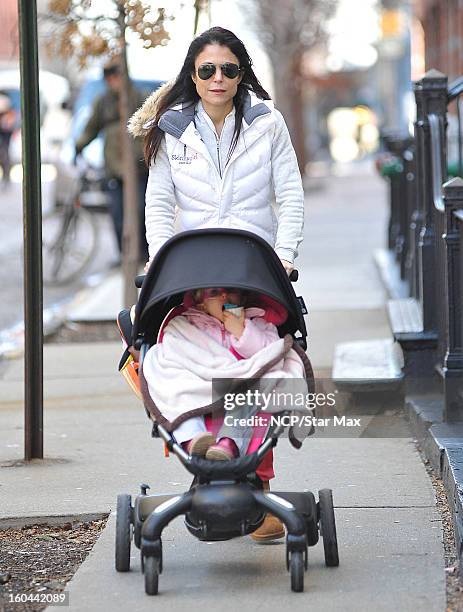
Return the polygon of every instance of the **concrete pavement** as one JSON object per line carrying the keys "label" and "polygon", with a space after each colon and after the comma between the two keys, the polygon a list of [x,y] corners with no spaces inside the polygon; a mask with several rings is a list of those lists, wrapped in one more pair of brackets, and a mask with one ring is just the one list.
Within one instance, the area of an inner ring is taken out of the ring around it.
{"label": "concrete pavement", "polygon": [[[138,549],[133,550],[133,571],[124,575],[114,572],[114,515],[94,548],[69,585],[71,610],[147,610],[156,605],[168,606],[169,610],[202,609],[210,603],[226,610],[285,607],[336,610],[411,610],[440,611],[445,609],[445,583],[440,519],[435,509],[433,489],[411,438],[311,439],[298,452],[283,439],[277,449],[275,489],[298,490],[328,487],[334,490],[341,564],[337,569],[324,568],[321,543],[309,550],[309,567],[304,594],[291,594],[284,562],[284,545],[258,546],[247,537],[224,543],[200,543],[187,533],[180,519],[167,528],[164,538],[164,572],[160,579],[160,599],[146,597],[138,564]],[[45,346],[46,403],[45,436],[46,461],[22,465],[22,362],[3,362],[0,409],[0,517],[5,525],[11,517],[63,515],[114,511],[116,495],[121,492],[136,494],[138,482],[149,482],[153,492],[185,491],[191,479],[175,458],[163,459],[160,441],[150,439],[150,426],[142,408],[115,371],[120,349],[117,343],[52,345]],[[326,375],[331,368],[334,345],[342,341],[379,338],[389,336],[382,289],[372,261],[372,252],[383,243],[386,209],[385,188],[373,174],[325,179],[322,190],[309,193],[304,247],[297,263],[302,275],[295,292],[303,294],[309,307],[309,354],[318,373]],[[106,308],[99,316],[115,317],[119,293],[101,288]],[[85,320],[97,306],[86,309],[83,301],[78,318]],[[408,436],[407,424],[402,421],[402,436]]]}

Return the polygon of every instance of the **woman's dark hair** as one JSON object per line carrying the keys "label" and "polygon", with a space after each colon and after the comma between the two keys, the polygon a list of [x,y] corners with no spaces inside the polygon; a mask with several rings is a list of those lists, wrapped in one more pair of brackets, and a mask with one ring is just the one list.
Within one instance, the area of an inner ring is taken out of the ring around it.
{"label": "woman's dark hair", "polygon": [[229,155],[233,152],[238,140],[242,124],[244,99],[248,91],[251,91],[260,98],[266,100],[271,98],[262,86],[252,70],[252,61],[242,41],[229,30],[219,27],[212,27],[194,39],[190,45],[183,65],[173,85],[158,102],[157,111],[153,123],[145,137],[144,146],[145,161],[148,166],[155,160],[164,132],[158,128],[158,122],[162,114],[168,109],[177,104],[183,103],[195,105],[200,98],[196,90],[196,86],[192,79],[192,75],[195,71],[195,59],[207,44],[218,44],[229,48],[232,53],[237,57],[241,70],[241,81],[238,86],[237,92],[233,100],[235,108],[235,127]]}

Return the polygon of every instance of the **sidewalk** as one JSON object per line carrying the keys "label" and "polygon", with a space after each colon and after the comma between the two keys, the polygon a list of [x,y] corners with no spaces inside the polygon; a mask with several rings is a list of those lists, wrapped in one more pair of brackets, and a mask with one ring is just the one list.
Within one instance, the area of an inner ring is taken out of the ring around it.
{"label": "sidewalk", "polygon": [[[446,608],[441,526],[435,507],[433,489],[410,437],[385,439],[310,439],[299,452],[282,439],[276,454],[277,476],[274,487],[298,490],[329,487],[334,490],[341,564],[336,570],[323,567],[322,544],[310,549],[305,594],[291,594],[284,559],[284,545],[257,546],[248,537],[221,543],[200,543],[187,533],[180,519],[166,529],[164,539],[164,572],[160,579],[160,604],[174,611],[199,610],[218,604],[225,610],[275,609],[290,606],[295,610],[413,610],[440,611]],[[45,346],[45,461],[22,465],[23,440],[22,361],[3,362],[0,402],[0,524],[7,525],[13,517],[113,513],[118,492],[136,493],[140,482],[150,483],[153,492],[185,491],[191,478],[174,457],[163,459],[161,443],[150,438],[150,426],[141,406],[115,371],[121,348],[118,343],[49,345]],[[329,375],[335,344],[344,341],[388,337],[389,331],[384,306],[385,297],[375,270],[371,253],[383,243],[386,209],[385,185],[372,174],[324,179],[322,190],[308,192],[305,243],[297,263],[302,277],[295,287],[308,303],[309,355],[319,376]],[[133,571],[123,575],[114,572],[114,518],[112,514],[106,529],[68,587],[71,610],[151,610],[158,601],[145,596],[137,549],[133,548]],[[114,318],[119,307],[118,276],[114,276],[91,295],[92,302],[83,301],[71,316],[82,321],[97,311],[99,319]]]}

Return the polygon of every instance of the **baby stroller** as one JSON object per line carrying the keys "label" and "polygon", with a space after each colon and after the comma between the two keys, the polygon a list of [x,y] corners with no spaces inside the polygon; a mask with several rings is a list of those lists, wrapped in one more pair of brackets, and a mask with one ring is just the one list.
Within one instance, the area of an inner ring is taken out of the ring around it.
{"label": "baby stroller", "polygon": [[[149,348],[161,339],[165,323],[181,310],[184,292],[205,287],[234,287],[264,295],[276,301],[288,311],[288,318],[278,329],[280,336],[292,335],[294,348],[306,365],[308,393],[314,391],[314,382],[310,364],[305,353],[307,335],[303,315],[305,308],[302,299],[297,297],[280,260],[267,242],[252,233],[238,230],[206,229],[180,233],[169,240],[158,253],[144,279],[136,309],[132,332],[132,344],[140,353],[140,386],[148,416],[154,421],[152,435],[162,439],[170,452],[174,453],[194,478],[190,489],[183,494],[161,495],[147,494],[148,485],[141,485],[141,491],[132,504],[131,495],[119,494],[117,502],[116,541],[116,571],[129,571],[131,539],[141,551],[141,561],[147,595],[157,595],[159,576],[162,572],[162,532],[165,526],[178,516],[183,515],[187,529],[201,541],[221,541],[253,533],[263,522],[267,512],[280,519],[286,527],[286,564],[291,576],[291,589],[296,592],[304,591],[304,572],[307,568],[307,547],[316,545],[322,534],[326,566],[339,565],[335,520],[331,489],[319,490],[317,503],[312,492],[264,492],[256,471],[269,450],[275,446],[285,427],[279,424],[271,428],[256,451],[229,461],[211,461],[187,454],[166,426],[153,418],[147,384],[142,374],[143,360]],[[293,446],[300,447],[301,443],[290,436]]]}

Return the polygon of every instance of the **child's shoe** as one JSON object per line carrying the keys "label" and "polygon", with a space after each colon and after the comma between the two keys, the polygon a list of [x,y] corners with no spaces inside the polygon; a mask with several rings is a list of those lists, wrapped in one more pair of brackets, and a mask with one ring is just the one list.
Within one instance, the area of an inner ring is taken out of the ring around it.
{"label": "child's shoe", "polygon": [[230,460],[235,458],[239,456],[239,451],[237,446],[234,441],[230,438],[225,437],[220,439],[217,443],[210,446],[206,453],[205,457],[207,460],[222,461]]}
{"label": "child's shoe", "polygon": [[215,437],[212,433],[208,432],[200,432],[190,440],[182,443],[182,446],[189,455],[194,456],[204,457],[209,449],[215,442]]}

